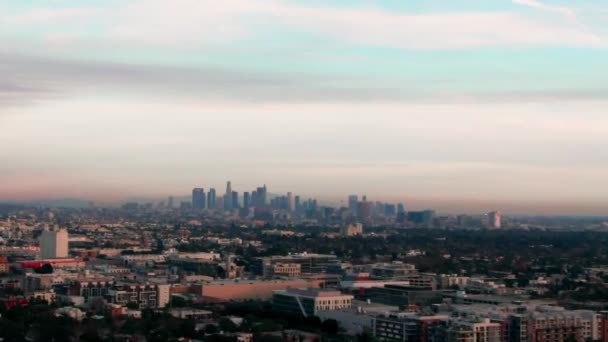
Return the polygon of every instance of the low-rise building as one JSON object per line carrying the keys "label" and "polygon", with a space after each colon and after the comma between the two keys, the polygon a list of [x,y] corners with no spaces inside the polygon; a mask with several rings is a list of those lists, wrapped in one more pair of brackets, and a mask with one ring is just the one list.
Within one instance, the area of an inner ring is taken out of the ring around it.
{"label": "low-rise building", "polygon": [[434,341],[434,329],[439,325],[446,325],[450,317],[446,315],[437,315],[421,316],[411,312],[394,312],[379,315],[373,318],[372,329],[374,337],[382,341],[418,341],[423,342]]}
{"label": "low-rise building", "polygon": [[9,271],[9,265],[8,261],[6,257],[0,256],[0,274],[3,273],[8,273]]}
{"label": "low-rise building", "polygon": [[230,301],[253,300],[268,300],[272,298],[275,290],[284,290],[288,288],[319,288],[325,281],[313,279],[309,280],[301,279],[275,280],[236,280],[218,280],[198,283],[189,285],[187,293],[198,295],[216,301]]}
{"label": "low-rise building", "polygon": [[291,277],[289,278],[299,277],[301,274],[301,265],[294,263],[277,263],[269,266],[267,277],[271,278],[276,277]]}
{"label": "low-rise building", "polygon": [[277,312],[281,312],[290,315],[308,317],[317,315],[318,312],[323,311],[340,310],[352,307],[353,296],[343,294],[336,290],[316,289],[289,288],[285,290],[275,291],[272,298],[273,302],[273,307]]}
{"label": "low-rise building", "polygon": [[350,224],[341,228],[341,235],[347,237],[363,235],[363,225],[359,223],[353,223],[355,224]]}
{"label": "low-rise building", "polygon": [[139,309],[148,308],[163,308],[169,303],[170,297],[170,285],[160,284],[153,285],[149,284],[123,284],[119,285],[116,285],[109,289],[106,297],[110,303],[117,304],[125,306],[130,303],[134,303]]}
{"label": "low-rise building", "polygon": [[200,319],[205,318],[211,316],[213,312],[205,310],[190,308],[177,308],[169,310],[169,314],[175,318],[184,319]]}

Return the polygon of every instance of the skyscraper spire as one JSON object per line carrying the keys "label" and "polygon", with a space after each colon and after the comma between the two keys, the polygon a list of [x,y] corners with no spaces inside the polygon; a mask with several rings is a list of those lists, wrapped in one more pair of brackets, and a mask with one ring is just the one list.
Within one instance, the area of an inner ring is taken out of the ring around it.
{"label": "skyscraper spire", "polygon": [[230,194],[232,193],[231,182],[232,181],[227,181],[226,192],[226,194]]}
{"label": "skyscraper spire", "polygon": [[224,206],[225,210],[232,210],[233,206],[232,199],[232,194],[231,181],[227,181],[226,192],[224,198]]}

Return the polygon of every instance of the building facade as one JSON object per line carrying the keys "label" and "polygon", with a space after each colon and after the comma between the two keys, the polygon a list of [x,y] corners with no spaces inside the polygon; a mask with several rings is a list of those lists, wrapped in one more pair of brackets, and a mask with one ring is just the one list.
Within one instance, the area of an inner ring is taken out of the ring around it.
{"label": "building facade", "polygon": [[57,230],[44,230],[40,238],[40,258],[45,259],[68,258],[68,234],[67,230],[63,229]]}
{"label": "building facade", "polygon": [[284,290],[275,291],[272,298],[273,304],[273,309],[279,312],[289,315],[307,317],[316,316],[319,311],[329,311],[347,309],[351,308],[353,297],[352,295],[346,295],[334,290],[289,288]]}

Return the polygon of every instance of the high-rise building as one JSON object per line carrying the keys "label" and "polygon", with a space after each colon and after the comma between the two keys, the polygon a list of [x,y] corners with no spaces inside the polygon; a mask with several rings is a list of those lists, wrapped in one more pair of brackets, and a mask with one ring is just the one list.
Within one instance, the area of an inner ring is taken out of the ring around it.
{"label": "high-rise building", "polygon": [[366,196],[363,196],[363,200],[357,203],[357,219],[361,222],[368,222],[372,219],[371,218],[372,203],[367,201],[367,200]]}
{"label": "high-rise building", "polygon": [[399,203],[397,206],[397,212],[398,214],[405,213],[405,207],[403,203]]}
{"label": "high-rise building", "polygon": [[238,193],[239,192],[233,191],[232,190],[231,197],[231,209],[237,209],[239,208]]}
{"label": "high-rise building", "polygon": [[287,210],[291,212],[294,211],[295,207],[294,197],[292,193],[293,192],[288,192],[287,195]]}
{"label": "high-rise building", "polygon": [[349,195],[348,198],[348,204],[349,214],[353,216],[354,216],[357,214],[358,196],[356,195]]}
{"label": "high-rise building", "polygon": [[392,218],[396,216],[396,206],[393,204],[385,204],[384,207],[384,215],[387,217]]}
{"label": "high-rise building", "polygon": [[407,220],[416,224],[421,225],[428,227],[430,227],[436,215],[434,210],[430,210],[426,209],[428,210],[418,211],[409,211],[407,214]]}
{"label": "high-rise building", "polygon": [[258,200],[258,198],[257,191],[255,190],[251,192],[251,199],[250,203],[252,207],[253,207],[257,206]]}
{"label": "high-rise building", "polygon": [[227,181],[226,192],[224,196],[224,209],[226,210],[230,210],[233,208],[232,199],[232,193],[231,182],[229,181]]}
{"label": "high-rise building", "polygon": [[244,192],[243,195],[243,208],[249,208],[251,205],[251,200],[250,193],[248,192]]}
{"label": "high-rise building", "polygon": [[298,213],[302,212],[301,211],[301,205],[300,196],[296,195],[294,198],[294,210]]}
{"label": "high-rise building", "polygon": [[214,208],[216,208],[216,192],[215,188],[210,188],[208,194],[207,207],[211,209]]}
{"label": "high-rise building", "polygon": [[263,187],[258,187],[256,190],[256,199],[255,206],[258,207],[263,207],[267,205],[267,189],[265,184]]}
{"label": "high-rise building", "polygon": [[64,258],[68,257],[68,234],[67,230],[63,229],[59,229],[57,230],[44,230],[40,238],[40,257],[43,259],[47,259]]}
{"label": "high-rise building", "polygon": [[224,210],[225,208],[224,201],[224,197],[222,196],[218,196],[217,198],[216,196],[215,209],[220,210]]}
{"label": "high-rise building", "polygon": [[205,209],[206,205],[206,198],[205,193],[203,188],[194,188],[192,191],[192,208],[196,210],[198,210]]}
{"label": "high-rise building", "polygon": [[170,209],[174,208],[174,200],[173,196],[169,196],[168,199],[167,205]]}
{"label": "high-rise building", "polygon": [[488,214],[488,224],[490,228],[501,228],[501,215],[499,211],[494,211],[489,213]]}

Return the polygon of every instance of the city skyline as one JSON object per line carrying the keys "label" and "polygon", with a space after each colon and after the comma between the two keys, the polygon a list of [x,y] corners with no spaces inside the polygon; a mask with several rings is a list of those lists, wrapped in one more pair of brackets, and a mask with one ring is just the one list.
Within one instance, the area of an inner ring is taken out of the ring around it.
{"label": "city skyline", "polygon": [[56,0],[48,3],[8,0],[0,5],[0,73],[0,147],[0,202],[71,198],[114,204],[133,197],[156,198],[187,195],[197,183],[212,184],[223,196],[226,177],[235,181],[233,188],[246,189],[267,182],[271,193],[292,193],[340,204],[352,192],[385,201],[402,201],[414,208],[436,208],[444,212],[487,212],[498,208],[504,213],[531,214],[605,215],[608,211],[608,154],[608,88],[608,34],[608,9],[599,2],[581,1],[494,0],[490,1],[346,1],[230,0],[219,3],[203,0],[70,1]]}
{"label": "city skyline", "polygon": [[[371,203],[381,202],[395,204],[404,204],[408,211],[436,210],[441,214],[455,215],[461,214],[485,215],[499,209],[503,214],[519,216],[604,216],[603,208],[586,205],[574,211],[567,211],[577,207],[575,203],[548,202],[527,202],[521,201],[514,203],[483,199],[478,200],[472,199],[465,201],[460,197],[450,199],[442,198],[415,198],[403,196],[369,196],[367,192],[353,190],[342,195],[330,196],[322,196],[309,192],[301,192],[276,189],[268,192],[266,183],[261,187],[255,184],[245,185],[240,182],[225,181],[219,185],[199,184],[187,191],[159,194],[155,196],[138,196],[134,194],[109,201],[105,200],[97,201],[91,198],[49,198],[18,200],[4,200],[0,199],[0,203],[45,204],[53,206],[77,206],[86,207],[92,204],[102,206],[117,207],[127,203],[152,204],[157,205],[172,202],[172,207],[179,208],[180,204],[187,202],[196,208],[195,202],[203,203],[205,208],[218,208],[216,201],[221,199],[220,206],[226,210],[232,209],[232,203],[228,206],[224,201],[227,193],[217,194],[217,190],[229,185],[232,191],[232,196],[237,195],[239,204],[242,208],[245,192],[249,197],[251,207],[258,206],[251,197],[256,191],[267,191],[265,203],[269,204],[271,199],[283,197],[287,200],[290,195],[297,197],[301,200],[313,200],[318,201],[318,205],[339,208],[343,207],[347,209],[351,207],[351,198],[356,197],[355,205],[364,198]],[[196,195],[200,190],[204,193],[204,199],[200,197],[195,201]],[[212,191],[212,201],[210,196]]]}

